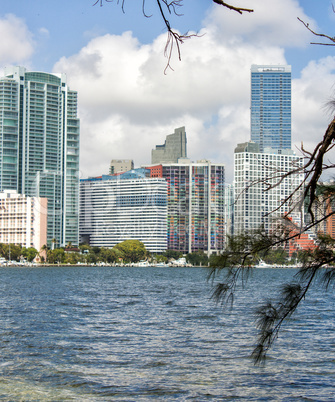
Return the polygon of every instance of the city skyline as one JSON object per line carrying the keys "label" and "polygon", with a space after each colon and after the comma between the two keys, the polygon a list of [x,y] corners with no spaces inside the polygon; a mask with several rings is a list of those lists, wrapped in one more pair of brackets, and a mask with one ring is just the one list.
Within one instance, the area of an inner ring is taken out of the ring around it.
{"label": "city skyline", "polygon": [[149,163],[152,144],[163,143],[166,134],[174,127],[187,126],[191,160],[204,158],[227,165],[227,182],[232,180],[233,151],[236,143],[248,141],[250,130],[249,110],[250,106],[250,65],[255,64],[273,64],[292,65],[292,130],[293,148],[303,141],[305,148],[310,150],[321,138],[329,121],[329,114],[322,108],[332,95],[335,61],[330,47],[309,45],[315,38],[296,18],[301,18],[317,31],[332,34],[334,15],[329,2],[320,5],[312,1],[297,2],[292,0],[263,2],[259,0],[250,1],[248,5],[256,10],[253,14],[241,16],[216,5],[196,0],[190,6],[186,1],[182,11],[185,17],[173,19],[173,24],[183,32],[191,29],[205,35],[185,42],[181,49],[182,61],[172,60],[173,70],[164,75],[166,60],[163,56],[166,36],[156,10],[150,3],[147,11],[154,16],[148,19],[141,15],[141,9],[127,5],[124,15],[116,4],[106,3],[101,7],[75,0],[69,5],[49,4],[36,0],[33,6],[20,2],[5,2],[0,17],[0,25],[6,37],[6,43],[0,44],[0,64],[24,65],[35,71],[63,72],[67,74],[70,86],[79,92],[79,108],[82,125],[81,177],[108,172],[110,158],[133,158],[136,165]]}

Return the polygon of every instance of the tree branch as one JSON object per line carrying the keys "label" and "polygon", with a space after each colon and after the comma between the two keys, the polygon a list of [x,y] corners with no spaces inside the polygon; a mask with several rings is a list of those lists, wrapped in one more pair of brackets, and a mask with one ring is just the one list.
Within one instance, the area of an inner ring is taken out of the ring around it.
{"label": "tree branch", "polygon": [[325,38],[334,43],[331,44],[327,43],[315,43],[311,42],[311,44],[324,45],[335,46],[335,37],[332,37],[325,34],[321,34],[314,31],[310,28],[309,23],[306,23],[298,17],[297,18],[312,34],[316,36]]}
{"label": "tree branch", "polygon": [[[160,15],[167,30],[167,42],[164,50],[164,54],[167,58],[167,64],[164,73],[169,69],[173,70],[171,66],[171,60],[173,53],[173,51],[176,47],[177,51],[178,59],[181,60],[181,52],[180,47],[186,39],[193,37],[197,37],[200,35],[194,34],[181,34],[171,27],[170,21],[167,14],[174,14],[177,16],[182,16],[176,10],[183,5],[183,0],[156,0]],[[231,5],[222,0],[211,0],[215,3],[228,9],[242,14],[245,12],[251,13],[255,10],[234,6]],[[98,5],[103,6],[104,1],[111,4],[114,0],[98,0],[93,3],[93,6]],[[146,0],[142,0],[142,14],[149,19],[152,16],[146,14],[145,9]],[[121,5],[122,10],[124,13],[125,0],[117,0],[116,3]]]}

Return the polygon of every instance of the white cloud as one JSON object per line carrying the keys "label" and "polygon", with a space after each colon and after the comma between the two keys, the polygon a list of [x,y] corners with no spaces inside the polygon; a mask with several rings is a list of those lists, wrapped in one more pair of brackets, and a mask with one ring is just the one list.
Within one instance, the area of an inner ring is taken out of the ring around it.
{"label": "white cloud", "polygon": [[[326,105],[329,100],[334,98],[335,68],[335,57],[329,57],[316,61],[311,61],[303,70],[299,79],[293,80],[292,87],[293,98],[292,107],[293,120],[292,135],[296,147],[300,149],[302,142],[305,150],[312,151],[316,144],[321,141],[324,134],[334,114],[334,111],[330,112]],[[334,161],[334,151],[329,156]]]}
{"label": "white cloud", "polygon": [[32,55],[34,51],[34,44],[32,35],[23,20],[11,14],[9,14],[0,19],[0,36],[2,39],[0,42],[0,60],[2,65],[18,63],[22,63],[28,60]]}
{"label": "white cloud", "polygon": [[257,44],[260,46],[284,46],[288,47],[301,46],[305,46],[308,42],[309,33],[303,25],[298,21],[297,17],[309,22],[311,27],[315,26],[314,21],[309,19],[305,14],[303,10],[295,0],[283,0],[279,1],[269,0],[249,0],[247,7],[253,9],[253,13],[245,13],[241,15],[235,12],[228,12],[224,7],[213,7],[211,12],[205,22],[207,27],[210,27],[215,32],[216,36],[222,40],[229,38],[234,38],[236,45],[238,45],[237,38],[241,41]]}
{"label": "white cloud", "polygon": [[47,28],[43,27],[41,27],[38,31],[40,35],[44,37],[49,38],[50,34],[49,30]]}
{"label": "white cloud", "polygon": [[[172,61],[175,71],[164,74],[166,60],[163,56],[166,36],[161,34],[151,45],[141,45],[129,31],[120,36],[107,35],[94,38],[76,54],[68,58],[62,58],[54,67],[54,72],[67,72],[70,87],[78,91],[81,122],[81,168],[83,177],[107,173],[110,160],[116,158],[132,158],[137,166],[151,162],[151,149],[164,142],[166,135],[172,133],[176,127],[185,126],[188,139],[188,156],[193,160],[206,158],[216,162],[227,163],[228,181],[232,181],[233,151],[238,142],[249,141],[250,71],[251,64],[286,64],[283,46],[296,46],[308,43],[306,38],[307,30],[296,20],[297,16],[306,18],[295,0],[269,1],[253,0],[252,5],[256,11],[252,16],[240,16],[217,7],[207,18],[202,37],[189,39],[182,46],[182,62]],[[322,125],[316,108],[320,111],[322,94],[333,82],[332,59],[306,67],[300,79],[294,82],[293,98],[294,132],[295,138],[301,140],[301,133],[308,133],[308,138],[312,141]],[[317,127],[313,129],[306,127],[306,122],[312,116]],[[310,112],[304,122],[304,109]],[[315,95],[315,86],[319,88],[321,94]]]}

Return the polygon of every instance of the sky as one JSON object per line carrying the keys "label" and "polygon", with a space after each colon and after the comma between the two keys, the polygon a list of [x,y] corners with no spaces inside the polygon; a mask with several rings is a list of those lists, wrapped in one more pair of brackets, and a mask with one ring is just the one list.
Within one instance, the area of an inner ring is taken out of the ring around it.
{"label": "sky", "polygon": [[200,36],[186,40],[181,47],[181,61],[174,55],[171,62],[173,69],[164,74],[167,61],[164,52],[167,36],[155,0],[146,0],[146,13],[150,18],[142,15],[142,1],[125,0],[124,13],[117,1],[94,5],[95,0],[2,0],[0,14],[0,75],[6,65],[21,65],[32,71],[66,73],[69,87],[78,92],[78,113],[81,121],[80,178],[108,173],[110,159],[133,159],[136,167],[151,163],[151,150],[157,145],[164,143],[166,135],[173,133],[175,128],[185,126],[188,144],[187,153],[192,161],[207,159],[217,163],[226,163],[227,183],[233,181],[233,157],[236,144],[250,140],[250,68],[252,64],[288,64],[292,66],[292,147],[299,155],[302,142],[305,149],[310,150],[320,141],[332,117],[325,104],[334,96],[335,72],[335,47],[310,45],[319,40],[306,29],[297,17],[308,23],[313,30],[335,36],[335,17],[330,0],[230,0],[232,5],[255,9],[253,13],[241,15],[215,4],[210,0],[184,0],[183,5],[178,11],[179,17],[171,16],[171,25],[181,32],[196,33]]}

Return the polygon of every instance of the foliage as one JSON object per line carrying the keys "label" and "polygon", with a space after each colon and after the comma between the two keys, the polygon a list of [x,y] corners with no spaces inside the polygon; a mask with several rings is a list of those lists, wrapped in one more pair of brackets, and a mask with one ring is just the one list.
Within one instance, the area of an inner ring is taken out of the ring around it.
{"label": "foliage", "polygon": [[177,259],[181,258],[183,254],[179,251],[173,250],[166,250],[162,255],[166,257],[168,260],[173,259],[177,260]]}
{"label": "foliage", "polygon": [[65,263],[65,252],[63,248],[55,248],[57,249],[47,251],[47,261],[51,264],[58,264]]}
{"label": "foliage", "polygon": [[197,251],[199,252],[189,253],[186,256],[186,261],[194,266],[207,266],[209,261],[208,256],[202,251]]}
{"label": "foliage", "polygon": [[112,249],[102,248],[99,255],[101,261],[102,261],[106,263],[112,263],[117,261],[117,253],[116,251]]}
{"label": "foliage", "polygon": [[285,249],[284,247],[279,247],[275,249],[271,249],[266,253],[260,253],[259,256],[262,260],[264,260],[267,264],[271,264],[284,265],[289,263],[288,253]]}
{"label": "foliage", "polygon": [[162,263],[160,262],[166,263],[168,262],[168,258],[166,256],[159,254],[154,254],[152,255],[151,256],[151,260],[158,263]]}
{"label": "foliage", "polygon": [[0,249],[1,256],[7,260],[18,261],[20,260],[21,252],[21,246],[13,244],[7,245],[9,244],[3,244],[2,242]]}
{"label": "foliage", "polygon": [[116,245],[112,250],[117,253],[117,252],[121,253],[118,255],[120,255],[124,262],[138,262],[141,260],[145,259],[149,255],[143,243],[137,240],[126,240]]}
{"label": "foliage", "polygon": [[32,262],[38,253],[38,252],[35,248],[31,247],[27,248],[23,247],[21,251],[22,256],[27,260],[27,261]]}

